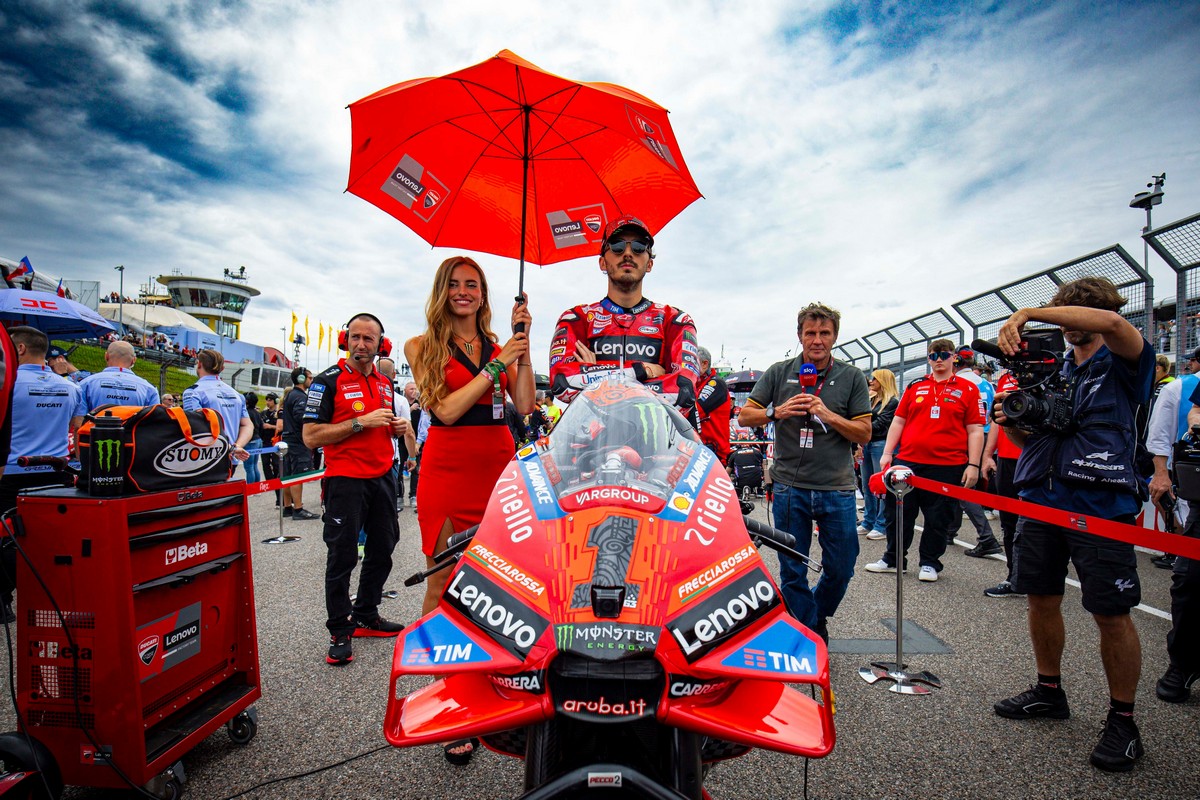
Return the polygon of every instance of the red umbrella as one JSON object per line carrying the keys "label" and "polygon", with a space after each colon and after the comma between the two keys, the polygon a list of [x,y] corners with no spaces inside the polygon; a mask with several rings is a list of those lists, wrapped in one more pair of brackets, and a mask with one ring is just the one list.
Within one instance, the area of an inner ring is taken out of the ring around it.
{"label": "red umbrella", "polygon": [[633,213],[656,231],[700,195],[685,163],[663,108],[640,94],[612,84],[576,82],[548,73],[506,50],[485,62],[442,77],[419,79],[397,84],[351,104],[352,144],[348,190],[395,216],[433,246],[455,247],[520,259],[522,289],[524,263],[547,264],[597,254],[606,222]]}

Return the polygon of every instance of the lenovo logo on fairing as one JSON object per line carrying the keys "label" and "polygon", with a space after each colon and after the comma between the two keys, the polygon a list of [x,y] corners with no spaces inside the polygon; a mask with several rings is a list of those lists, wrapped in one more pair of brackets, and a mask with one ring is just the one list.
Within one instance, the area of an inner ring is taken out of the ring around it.
{"label": "lenovo logo on fairing", "polygon": [[446,589],[444,597],[454,607],[491,635],[494,640],[521,658],[526,657],[530,649],[546,629],[547,623],[514,598],[502,592],[496,585],[468,566],[463,565],[455,575]]}
{"label": "lenovo logo on fairing", "polygon": [[680,615],[667,625],[689,662],[694,661],[732,635],[735,630],[763,616],[780,603],[775,588],[761,569],[756,569],[732,582],[730,586],[688,612]]}

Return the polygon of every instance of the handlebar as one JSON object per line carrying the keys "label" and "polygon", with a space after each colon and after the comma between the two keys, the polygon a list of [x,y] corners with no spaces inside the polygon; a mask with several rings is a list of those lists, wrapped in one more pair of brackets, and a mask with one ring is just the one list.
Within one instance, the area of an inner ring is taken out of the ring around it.
{"label": "handlebar", "polygon": [[789,548],[794,548],[796,543],[795,537],[789,533],[772,527],[748,516],[743,517],[747,528],[750,533],[763,539],[770,540]]}
{"label": "handlebar", "polygon": [[446,549],[434,555],[433,559],[435,563],[431,568],[414,574],[403,582],[406,587],[414,586],[422,582],[431,575],[456,563],[459,556],[477,532],[479,525],[475,525],[468,529],[451,535],[448,539]]}
{"label": "handlebar", "polygon": [[744,515],[743,519],[749,533],[755,544],[765,545],[779,553],[801,561],[807,567],[815,572],[821,572],[823,568],[820,563],[795,550],[796,540],[792,534],[775,528]]}
{"label": "handlebar", "polygon": [[41,466],[50,466],[60,471],[67,471],[69,460],[65,457],[40,455],[41,456],[19,456],[17,459],[17,465],[25,468]]}

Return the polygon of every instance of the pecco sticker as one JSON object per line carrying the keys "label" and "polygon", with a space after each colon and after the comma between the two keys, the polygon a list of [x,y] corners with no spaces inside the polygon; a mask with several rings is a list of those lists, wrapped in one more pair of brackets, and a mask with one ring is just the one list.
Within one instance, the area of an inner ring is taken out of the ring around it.
{"label": "pecco sticker", "polygon": [[195,444],[183,438],[174,441],[161,450],[153,461],[154,468],[164,474],[177,477],[185,477],[199,474],[209,469],[216,463],[227,457],[229,453],[229,444],[223,437],[214,442],[211,434],[198,434],[194,436]]}

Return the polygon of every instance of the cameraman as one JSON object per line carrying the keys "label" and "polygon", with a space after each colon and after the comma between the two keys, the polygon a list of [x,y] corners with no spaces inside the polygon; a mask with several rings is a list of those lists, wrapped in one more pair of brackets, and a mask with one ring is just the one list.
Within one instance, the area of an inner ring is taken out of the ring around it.
{"label": "cameraman", "polygon": [[[1062,285],[1046,307],[1018,310],[1001,326],[996,345],[1009,357],[1019,353],[1024,325],[1032,321],[1059,326],[1071,348],[1062,365],[1063,390],[1073,409],[1068,429],[1027,432],[1006,427],[1005,433],[1023,448],[1014,480],[1022,500],[1131,524],[1138,513],[1145,484],[1135,469],[1135,417],[1139,407],[1149,403],[1155,364],[1153,348],[1118,311],[1126,303],[1110,280],[1087,276]],[[1129,771],[1144,751],[1132,714],[1141,665],[1140,642],[1128,610],[1141,601],[1133,545],[1020,517],[1015,540],[1013,582],[1015,591],[1028,594],[1028,622],[1039,677],[1029,690],[993,705],[997,714],[1011,719],[1068,718],[1070,711],[1060,677],[1065,630],[1061,607],[1068,561],[1075,565],[1082,588],[1083,604],[1099,628],[1101,656],[1110,692],[1110,707],[1101,736],[1089,759],[1094,766],[1109,771]],[[1001,426],[1010,424],[1003,411],[1003,395],[998,395],[993,417]]]}

